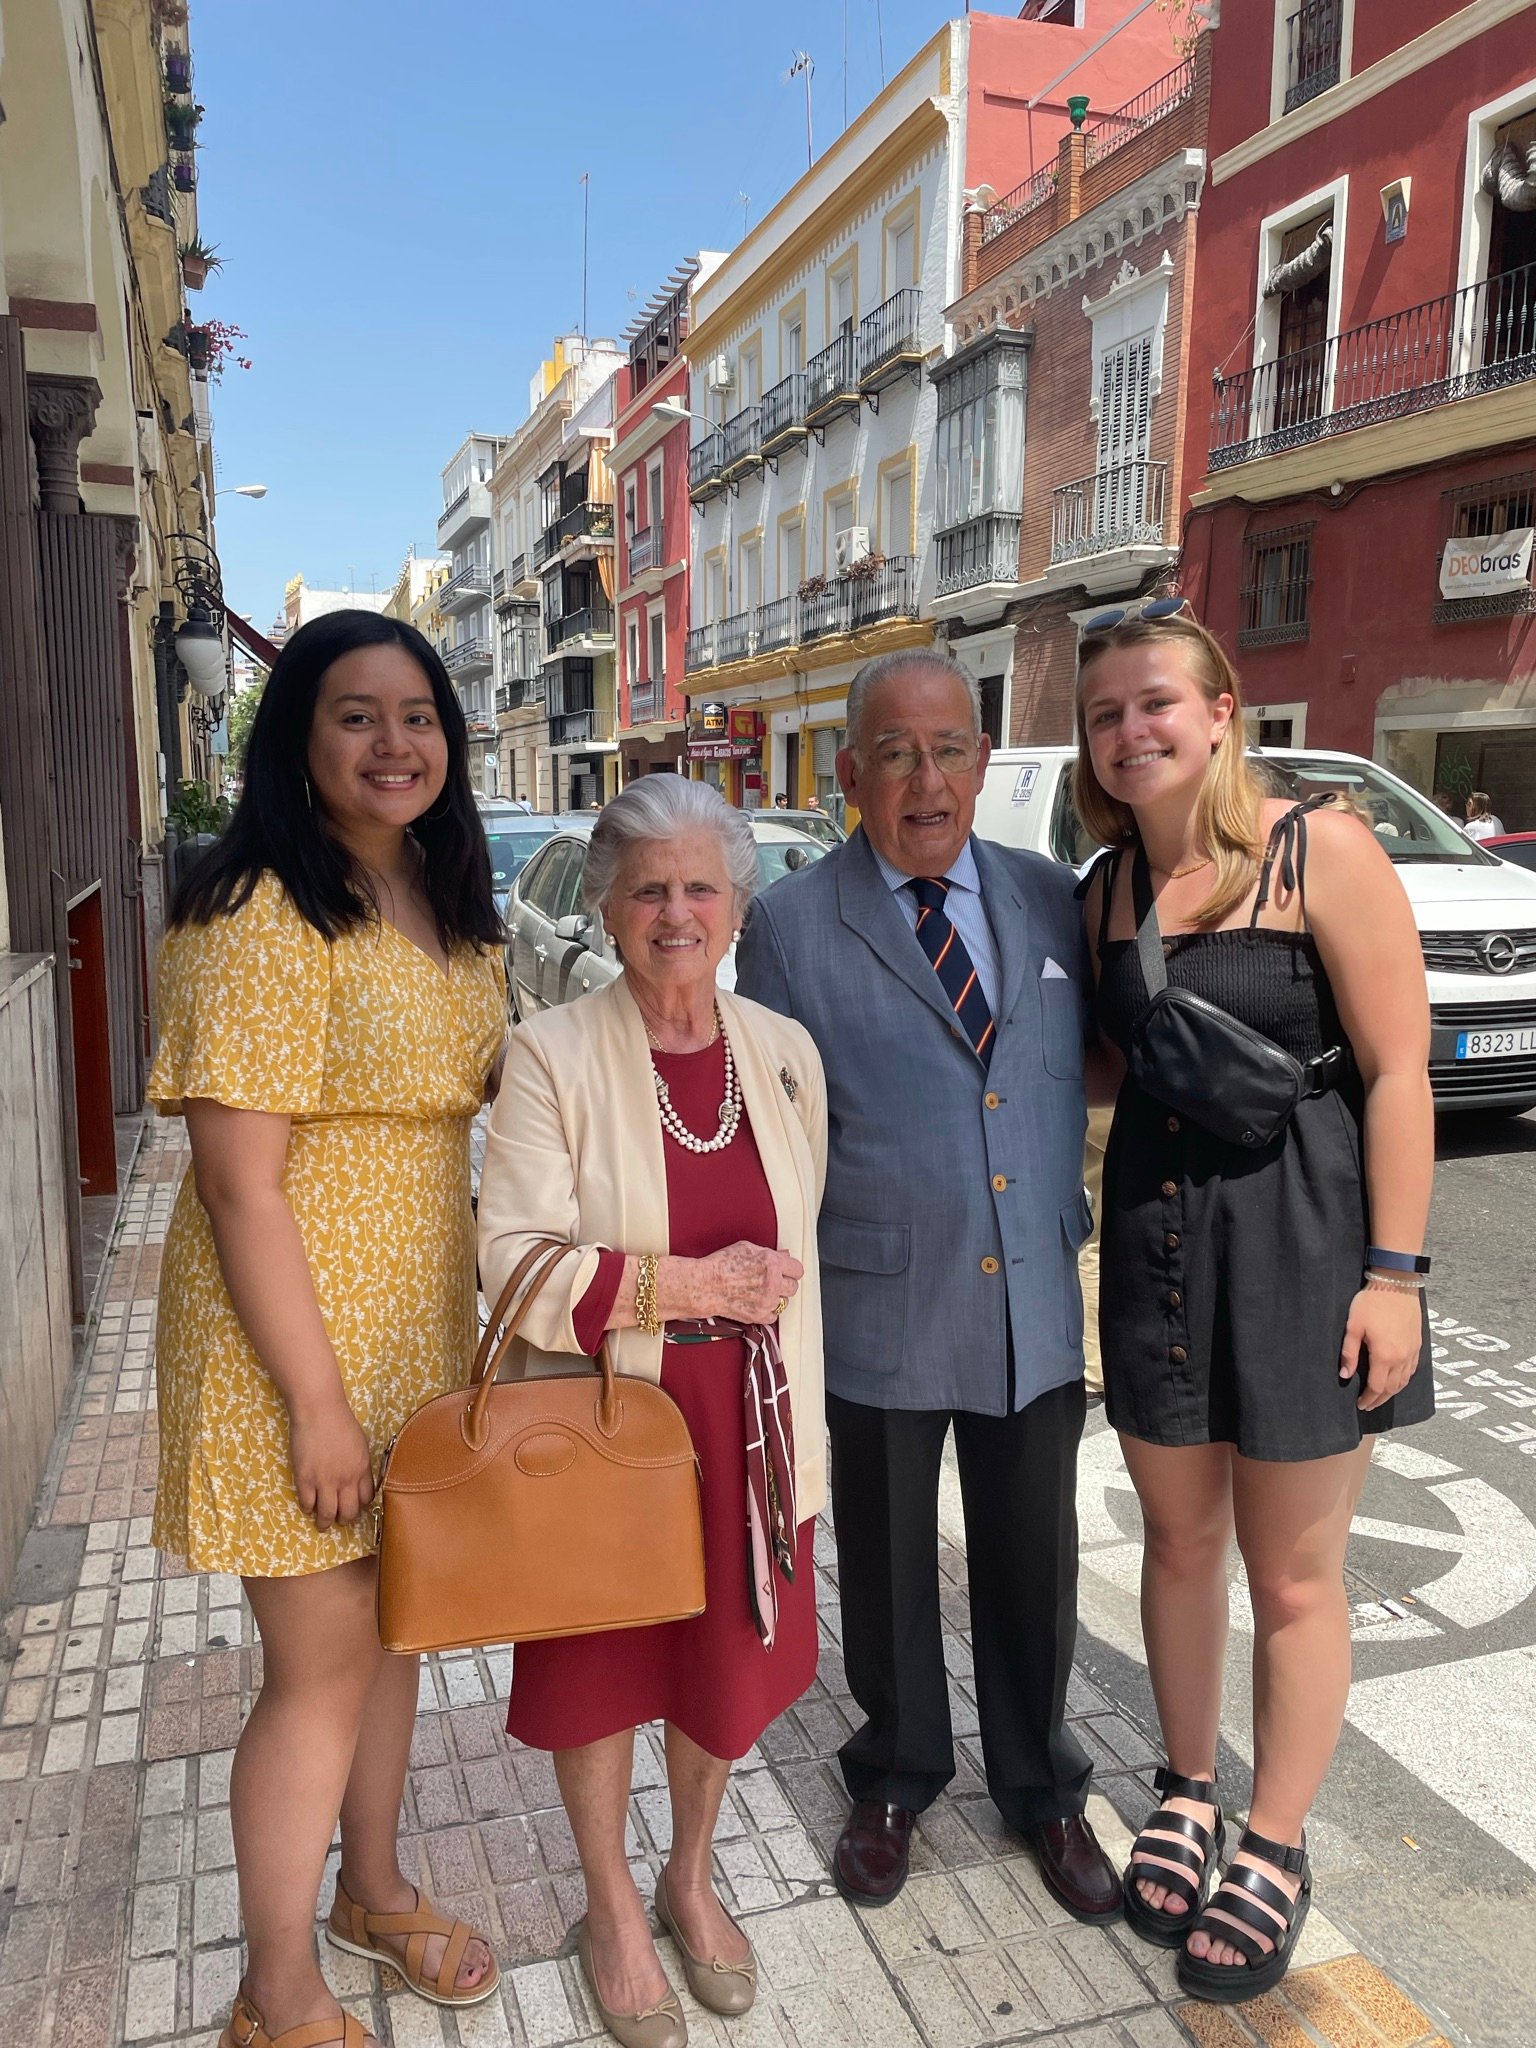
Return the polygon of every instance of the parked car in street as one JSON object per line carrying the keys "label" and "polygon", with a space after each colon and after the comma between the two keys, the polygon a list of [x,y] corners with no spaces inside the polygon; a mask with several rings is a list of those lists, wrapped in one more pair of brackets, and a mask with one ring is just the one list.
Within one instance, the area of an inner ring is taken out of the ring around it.
{"label": "parked car in street", "polygon": [[[518,1020],[570,1000],[610,983],[621,970],[617,955],[600,919],[586,913],[581,902],[581,879],[596,814],[582,814],[553,821],[559,828],[514,879],[504,914],[507,927],[506,960],[509,1002]],[[767,888],[786,874],[823,857],[830,849],[827,840],[799,830],[781,810],[748,813],[757,848],[760,887]],[[717,980],[726,990],[735,987],[734,946],[718,969]]]}
{"label": "parked car in street", "polygon": [[[1430,1077],[1437,1107],[1521,1112],[1536,1106],[1536,875],[1500,857],[1496,842],[1479,846],[1427,799],[1381,765],[1351,754],[1321,750],[1256,749],[1276,794],[1304,799],[1327,790],[1375,831],[1405,884],[1423,945],[1431,1007]],[[1041,852],[1077,868],[1095,851],[1072,806],[1070,785],[1074,746],[1002,748],[992,754],[974,826],[980,836]]]}
{"label": "parked car in street", "polygon": [[1528,870],[1536,870],[1536,831],[1500,835],[1481,841],[1482,847],[1502,860]]}
{"label": "parked car in street", "polygon": [[508,892],[514,879],[528,861],[555,833],[570,824],[567,818],[532,812],[523,804],[486,802],[478,806],[486,833],[491,861],[493,891],[498,912],[505,917]]}
{"label": "parked car in street", "polygon": [[781,823],[785,823],[823,842],[827,849],[844,842],[848,835],[841,825],[827,812],[776,807],[768,814]]}

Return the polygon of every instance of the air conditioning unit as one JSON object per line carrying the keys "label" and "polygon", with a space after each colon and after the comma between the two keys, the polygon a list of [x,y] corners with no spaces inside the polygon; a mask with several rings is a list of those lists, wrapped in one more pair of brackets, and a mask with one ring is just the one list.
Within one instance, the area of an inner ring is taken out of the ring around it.
{"label": "air conditioning unit", "polygon": [[725,392],[730,390],[734,383],[734,367],[730,355],[722,354],[709,359],[706,375],[707,388],[714,392]]}
{"label": "air conditioning unit", "polygon": [[834,540],[834,553],[836,569],[840,572],[845,572],[857,562],[866,558],[871,553],[869,528],[862,526],[854,526],[836,533]]}

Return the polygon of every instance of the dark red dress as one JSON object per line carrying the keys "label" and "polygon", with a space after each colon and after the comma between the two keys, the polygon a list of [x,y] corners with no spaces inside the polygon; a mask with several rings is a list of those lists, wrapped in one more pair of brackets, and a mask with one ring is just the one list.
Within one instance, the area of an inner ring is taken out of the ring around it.
{"label": "dark red dress", "polygon": [[[733,1760],[745,1755],[768,1724],[803,1694],[816,1674],[817,1648],[811,1521],[801,1525],[794,1583],[779,1582],[778,1628],[773,1650],[765,1651],[753,1621],[749,1592],[746,1459],[743,1399],[744,1343],[735,1339],[695,1345],[663,1345],[662,1385],[684,1414],[700,1461],[707,1607],[692,1620],[519,1645],[515,1648],[507,1732],[527,1745],[545,1749],[578,1748],[625,1729],[664,1718],[713,1756]],[[638,1247],[703,1258],[739,1240],[779,1247],[776,1211],[749,1122],[744,1114],[733,1143],[719,1154],[694,1154],[664,1136],[671,1244]],[[713,1135],[725,1083],[723,1041],[698,1053],[655,1056],[683,1124],[703,1137]],[[622,1275],[623,1255],[606,1252],[574,1318],[579,1341],[595,1356]]]}

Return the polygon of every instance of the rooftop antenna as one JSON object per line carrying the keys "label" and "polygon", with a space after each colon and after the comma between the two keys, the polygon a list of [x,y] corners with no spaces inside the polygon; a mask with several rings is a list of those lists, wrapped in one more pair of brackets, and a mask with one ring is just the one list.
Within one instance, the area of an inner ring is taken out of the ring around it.
{"label": "rooftop antenna", "polygon": [[[886,72],[883,39],[883,20],[881,0],[874,0],[877,30],[880,76],[882,92],[886,83]],[[969,0],[967,0],[966,13],[970,11]]]}
{"label": "rooftop antenna", "polygon": [[589,243],[589,202],[590,194],[589,173],[584,172],[579,180],[583,193],[582,289],[582,306],[580,331],[584,341],[588,337],[588,265]]}
{"label": "rooftop antenna", "polygon": [[744,192],[737,192],[737,203],[741,205],[743,213],[743,239],[747,234],[750,203],[750,196]]}
{"label": "rooftop antenna", "polygon": [[848,0],[842,0],[842,124],[845,131],[848,124]]}
{"label": "rooftop antenna", "polygon": [[793,52],[793,61],[785,77],[785,83],[797,75],[803,75],[805,84],[807,159],[808,170],[813,166],[814,160],[812,125],[811,83],[814,72],[814,60],[810,53],[802,50]]}

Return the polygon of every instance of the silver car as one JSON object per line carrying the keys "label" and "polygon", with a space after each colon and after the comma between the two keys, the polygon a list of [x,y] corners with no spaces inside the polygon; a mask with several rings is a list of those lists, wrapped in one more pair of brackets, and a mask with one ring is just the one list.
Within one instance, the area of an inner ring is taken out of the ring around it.
{"label": "silver car", "polygon": [[[506,962],[509,1002],[514,1018],[522,1019],[609,984],[621,970],[616,951],[599,918],[592,917],[582,908],[581,885],[589,836],[597,816],[570,817],[514,878],[506,905]],[[767,888],[786,874],[823,857],[830,846],[770,811],[748,814],[757,848],[761,888]],[[733,948],[716,972],[719,985],[731,990],[735,981]]]}

